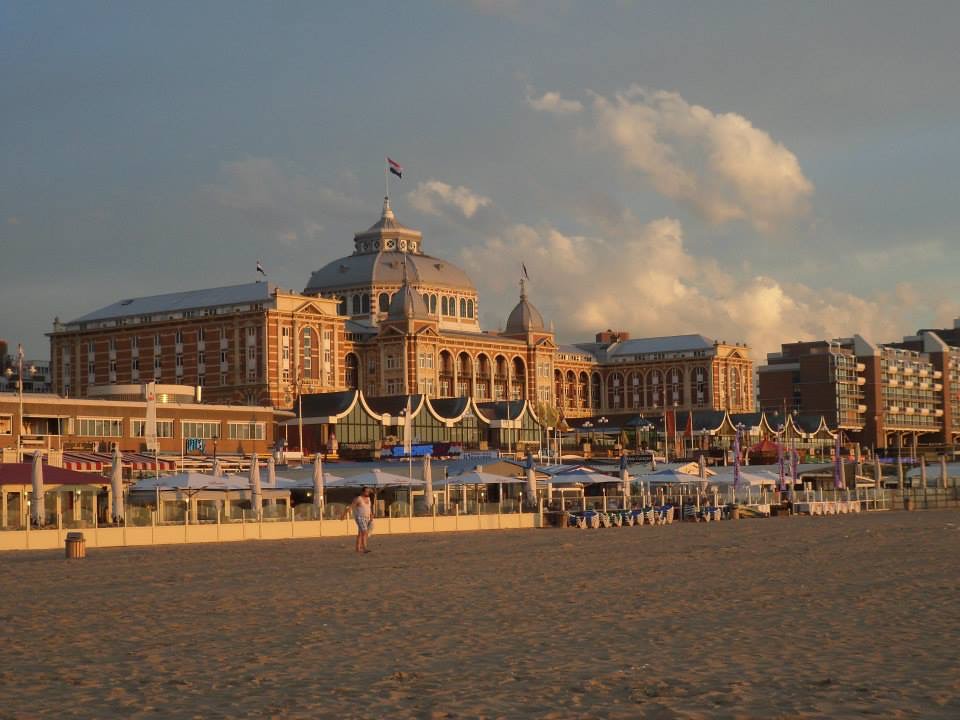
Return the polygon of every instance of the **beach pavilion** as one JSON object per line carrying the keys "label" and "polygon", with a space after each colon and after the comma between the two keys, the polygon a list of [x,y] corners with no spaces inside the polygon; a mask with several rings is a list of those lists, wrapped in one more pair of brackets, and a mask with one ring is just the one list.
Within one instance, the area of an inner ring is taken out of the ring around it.
{"label": "beach pavilion", "polygon": [[[57,526],[57,519],[61,518],[64,525],[70,526],[93,525],[99,521],[105,521],[110,507],[110,478],[53,466],[43,462],[42,469],[45,525]],[[32,485],[33,463],[2,463],[0,467],[0,529],[24,529],[30,506],[34,500]]]}

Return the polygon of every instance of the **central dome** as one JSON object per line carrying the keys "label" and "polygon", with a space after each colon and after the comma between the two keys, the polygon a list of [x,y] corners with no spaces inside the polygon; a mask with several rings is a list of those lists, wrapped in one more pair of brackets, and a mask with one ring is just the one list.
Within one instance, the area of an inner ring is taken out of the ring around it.
{"label": "central dome", "polygon": [[364,285],[402,285],[402,264],[406,263],[410,283],[419,290],[424,287],[459,290],[475,295],[475,287],[465,272],[453,263],[422,253],[422,233],[399,224],[390,206],[389,199],[385,198],[380,220],[365,231],[354,234],[355,251],[352,255],[332,261],[312,274],[304,292],[308,294],[335,294],[341,290],[357,288]]}
{"label": "central dome", "polygon": [[428,317],[437,321],[442,329],[480,332],[477,290],[467,274],[458,266],[443,259],[424,254],[422,250],[422,233],[398,223],[386,197],[380,219],[368,229],[354,234],[354,254],[330,262],[312,274],[304,290],[304,294],[339,298],[339,313],[365,324],[376,325],[391,314],[391,302],[406,282],[419,295]]}

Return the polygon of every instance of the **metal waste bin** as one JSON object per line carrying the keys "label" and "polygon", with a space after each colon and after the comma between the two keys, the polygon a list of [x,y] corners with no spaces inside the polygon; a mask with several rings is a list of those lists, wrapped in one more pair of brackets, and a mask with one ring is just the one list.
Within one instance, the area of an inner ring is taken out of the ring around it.
{"label": "metal waste bin", "polygon": [[71,532],[67,534],[65,544],[65,557],[68,559],[78,559],[85,558],[86,554],[85,539],[83,533],[77,532]]}

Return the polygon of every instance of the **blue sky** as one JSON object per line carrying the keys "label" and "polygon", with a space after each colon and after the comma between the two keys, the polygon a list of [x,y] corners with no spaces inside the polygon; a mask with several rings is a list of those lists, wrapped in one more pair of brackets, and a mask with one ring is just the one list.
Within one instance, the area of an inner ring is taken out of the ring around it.
{"label": "blue sky", "polygon": [[302,289],[311,270],[352,250],[352,234],[375,221],[383,193],[383,155],[402,161],[406,175],[391,191],[400,221],[423,230],[425,250],[464,265],[481,291],[481,320],[494,330],[512,306],[520,261],[531,270],[531,296],[564,340],[587,339],[598,329],[617,326],[638,335],[690,332],[751,343],[761,355],[781,341],[861,332],[880,342],[960,316],[956,292],[960,86],[957,3],[818,2],[580,3],[568,1],[261,3],[5,3],[0,8],[0,338],[25,343],[29,356],[47,356],[46,333],[55,315],[67,320],[123,297],[249,281],[258,257],[281,286]]}

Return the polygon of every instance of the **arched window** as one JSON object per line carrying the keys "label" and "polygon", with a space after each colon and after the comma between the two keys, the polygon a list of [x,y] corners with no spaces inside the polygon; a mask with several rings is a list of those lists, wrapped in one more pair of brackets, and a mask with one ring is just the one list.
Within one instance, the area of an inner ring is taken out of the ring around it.
{"label": "arched window", "polygon": [[302,354],[302,366],[304,378],[312,378],[312,363],[313,333],[309,328],[304,330],[301,350]]}
{"label": "arched window", "polygon": [[594,409],[600,409],[602,402],[602,381],[600,375],[597,373],[593,373],[591,377],[591,407]]}
{"label": "arched window", "polygon": [[708,373],[706,368],[702,367],[698,367],[693,370],[692,376],[693,390],[693,403],[697,406],[703,406],[707,404],[709,400],[708,379]]}
{"label": "arched window", "polygon": [[664,385],[662,372],[658,370],[653,370],[648,377],[648,401],[647,406],[655,408],[664,406]]}
{"label": "arched window", "polygon": [[426,308],[429,309],[429,294],[425,293],[423,293],[422,297]]}
{"label": "arched window", "polygon": [[555,393],[554,391],[555,399],[555,405],[558,407],[562,407],[564,399],[564,377],[562,372],[557,369],[554,374]]}
{"label": "arched window", "polygon": [[587,375],[585,372],[581,372],[579,376],[579,386],[578,390],[581,408],[587,408],[589,404],[588,402],[589,398],[589,380]]}
{"label": "arched window", "polygon": [[429,301],[429,311],[432,315],[437,313],[437,294],[431,294]]}
{"label": "arched window", "polygon": [[345,383],[348,389],[357,389],[359,386],[359,358],[353,353],[348,353],[345,358]]}
{"label": "arched window", "polygon": [[632,372],[627,375],[626,402],[626,407],[631,408],[637,408],[641,407],[641,399],[642,387],[640,375],[636,372]]}
{"label": "arched window", "polygon": [[473,320],[474,316],[474,301],[471,299],[467,301],[467,317]]}
{"label": "arched window", "polygon": [[607,390],[608,394],[607,403],[607,407],[612,408],[622,408],[624,404],[623,400],[625,392],[624,378],[622,374],[618,372],[614,372],[609,375],[607,379]]}
{"label": "arched window", "polygon": [[390,296],[386,293],[380,293],[378,297],[378,307],[379,311],[385,313],[389,311]]}
{"label": "arched window", "polygon": [[362,296],[361,312],[365,314],[370,314],[370,296],[368,293],[364,293]]}
{"label": "arched window", "polygon": [[348,306],[346,297],[341,297],[338,303],[337,310],[338,314],[342,316],[346,316],[348,311]]}
{"label": "arched window", "polygon": [[668,399],[669,405],[682,405],[684,401],[682,390],[683,386],[683,374],[680,368],[674,367],[669,370],[667,374],[667,378],[670,388],[670,393]]}
{"label": "arched window", "polygon": [[352,297],[352,311],[355,315],[361,313],[361,296],[358,294],[354,294]]}
{"label": "arched window", "polygon": [[460,317],[467,317],[467,308],[466,299],[461,298],[459,302],[460,308]]}
{"label": "arched window", "polygon": [[448,301],[446,296],[441,297],[441,314],[445,316],[448,314]]}
{"label": "arched window", "polygon": [[454,317],[456,314],[456,298],[452,297],[448,297],[448,311],[449,316]]}

